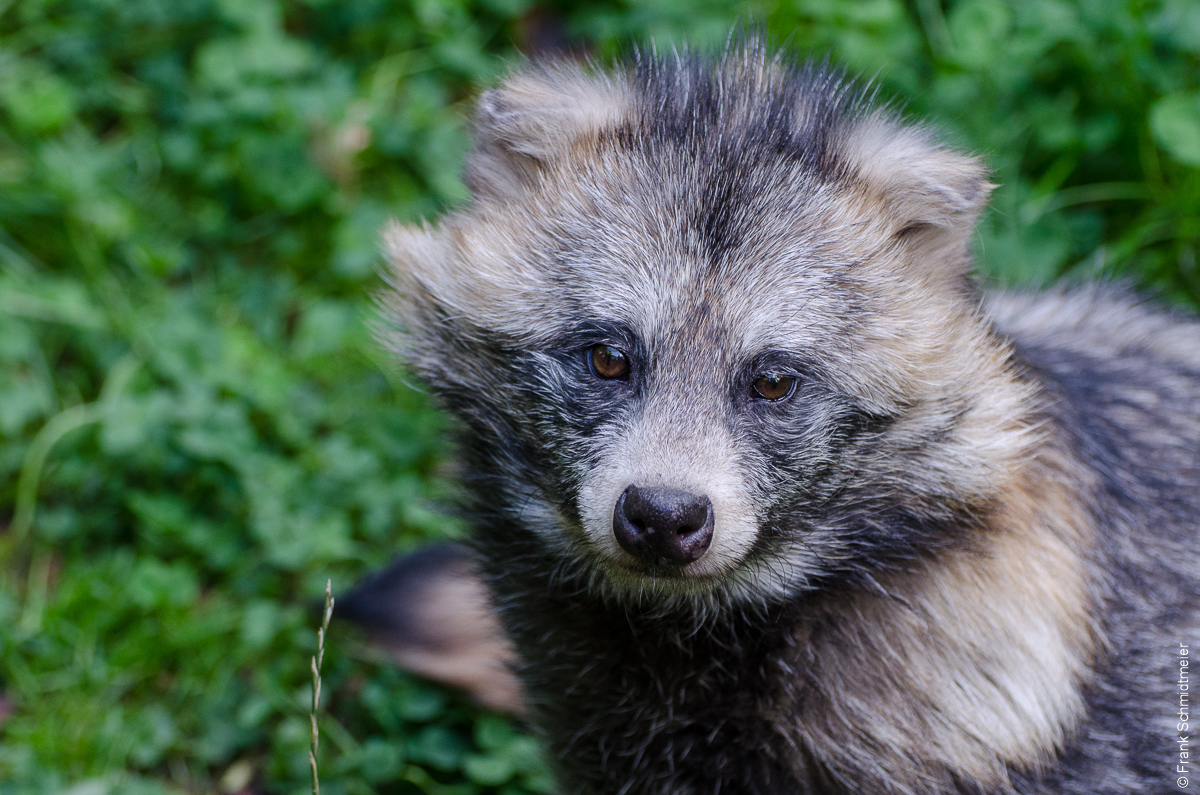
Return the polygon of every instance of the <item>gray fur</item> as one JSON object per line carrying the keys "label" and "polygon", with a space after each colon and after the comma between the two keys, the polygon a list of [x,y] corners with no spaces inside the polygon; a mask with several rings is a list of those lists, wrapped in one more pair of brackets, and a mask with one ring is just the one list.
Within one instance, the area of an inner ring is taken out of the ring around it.
{"label": "gray fur", "polygon": [[[831,70],[793,66],[749,43],[718,58],[645,59],[603,75],[571,64],[531,66],[482,98],[466,179],[475,199],[431,228],[390,228],[392,344],[459,422],[460,457],[480,567],[514,646],[530,712],[551,747],[563,793],[1154,793],[1171,791],[1172,647],[1196,638],[1200,497],[1200,324],[1147,308],[1119,290],[983,296],[970,278],[969,238],[990,189],[983,165],[871,105]],[[701,559],[678,568],[640,563],[612,541],[613,503],[629,484],[687,490],[710,498],[715,518],[713,544]],[[604,381],[588,370],[587,351],[598,343],[626,351],[632,366],[628,381]],[[796,393],[776,404],[754,399],[750,384],[763,373],[797,378]]]}

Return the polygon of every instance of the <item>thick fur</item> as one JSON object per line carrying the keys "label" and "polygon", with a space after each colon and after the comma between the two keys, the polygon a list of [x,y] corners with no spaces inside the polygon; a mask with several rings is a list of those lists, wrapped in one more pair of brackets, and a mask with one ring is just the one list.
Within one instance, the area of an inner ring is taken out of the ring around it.
{"label": "thick fur", "polygon": [[[791,66],[751,43],[717,58],[647,58],[605,74],[572,64],[530,66],[481,98],[466,179],[474,200],[433,227],[389,229],[391,344],[459,422],[460,457],[479,566],[517,655],[530,714],[548,741],[563,793],[1163,793],[1174,790],[1174,647],[1197,641],[1200,562],[1200,324],[1149,309],[1119,290],[983,295],[970,278],[969,238],[990,189],[983,165],[872,105],[827,68]],[[710,497],[716,525],[708,554],[679,570],[643,565],[613,541],[613,504],[629,484],[684,489]],[[629,381],[602,381],[587,368],[587,351],[599,343],[627,352]],[[750,385],[763,373],[797,378],[796,393],[776,403],[753,399]]]}
{"label": "thick fur", "polygon": [[482,582],[474,571],[466,548],[450,543],[431,546],[394,561],[390,566],[360,583],[350,593],[336,600],[336,618],[352,621],[366,631],[371,642],[404,669],[467,691],[481,707],[520,714],[524,708],[520,683],[511,674],[514,652],[498,625]]}

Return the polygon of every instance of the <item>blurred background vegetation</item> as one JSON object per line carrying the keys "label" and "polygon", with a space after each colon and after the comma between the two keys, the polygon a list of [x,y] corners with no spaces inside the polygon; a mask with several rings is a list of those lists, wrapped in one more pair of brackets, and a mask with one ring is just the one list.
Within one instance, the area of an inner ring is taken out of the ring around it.
{"label": "blurred background vegetation", "polygon": [[[442,421],[371,341],[372,291],[379,287],[378,229],[386,218],[428,219],[465,198],[457,173],[466,145],[470,97],[525,53],[562,49],[606,61],[636,44],[720,46],[737,20],[758,20],[785,48],[839,61],[913,115],[931,119],[950,141],[987,157],[1000,187],[977,240],[982,274],[999,282],[1044,284],[1059,279],[1126,279],[1178,306],[1200,300],[1200,4],[1193,0],[763,0],[601,0],[586,3],[510,0],[0,0],[0,793],[298,792],[307,789],[309,658],[315,646],[313,606],[330,576],[337,594],[397,551],[459,531],[444,515]],[[325,793],[537,793],[548,787],[537,742],[518,725],[375,661],[350,632],[333,632],[326,664],[321,777]]]}

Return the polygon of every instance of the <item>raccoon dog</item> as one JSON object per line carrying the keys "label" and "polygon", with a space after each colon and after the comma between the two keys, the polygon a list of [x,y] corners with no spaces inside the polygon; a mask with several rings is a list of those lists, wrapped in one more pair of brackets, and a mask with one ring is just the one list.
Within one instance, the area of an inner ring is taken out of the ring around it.
{"label": "raccoon dog", "polygon": [[652,795],[810,793],[1144,793],[1178,791],[1181,659],[1197,638],[1200,559],[1200,323],[1149,310],[1123,292],[1100,288],[1045,294],[983,293],[970,278],[969,238],[990,189],[984,165],[876,107],[825,67],[790,65],[749,43],[718,57],[646,58],[606,73],[570,64],[530,65],[481,97],[465,178],[473,200],[432,227],[388,229],[394,347],[455,418],[477,566],[516,654],[530,718],[547,740],[562,793]]}

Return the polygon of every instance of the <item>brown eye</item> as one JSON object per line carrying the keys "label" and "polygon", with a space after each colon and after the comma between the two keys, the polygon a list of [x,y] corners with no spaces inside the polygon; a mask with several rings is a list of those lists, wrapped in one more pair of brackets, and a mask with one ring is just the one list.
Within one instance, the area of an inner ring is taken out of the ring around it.
{"label": "brown eye", "polygon": [[776,375],[765,375],[758,378],[752,385],[752,391],[756,397],[770,401],[778,401],[790,396],[794,390],[796,379],[790,376]]}
{"label": "brown eye", "polygon": [[618,379],[623,380],[627,379],[630,369],[628,360],[625,354],[612,346],[604,345],[595,345],[590,349],[589,358],[591,370],[597,377],[608,380]]}

